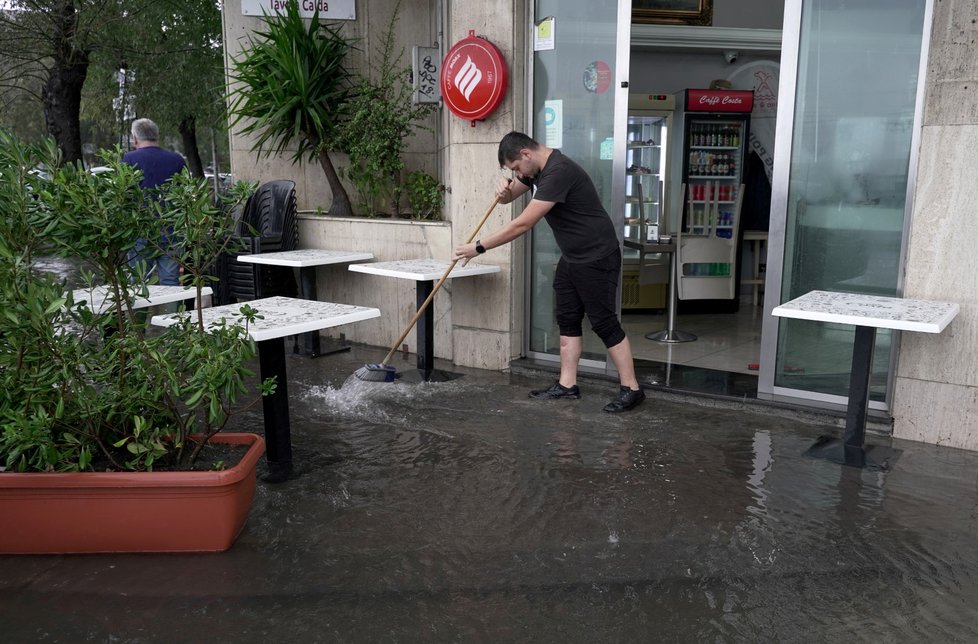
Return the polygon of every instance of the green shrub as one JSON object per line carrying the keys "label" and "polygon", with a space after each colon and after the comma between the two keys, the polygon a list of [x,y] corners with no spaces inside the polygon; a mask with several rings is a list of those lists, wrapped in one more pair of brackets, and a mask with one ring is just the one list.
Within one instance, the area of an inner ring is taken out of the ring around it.
{"label": "green shrub", "polygon": [[[183,464],[194,458],[202,444],[186,440],[194,432],[208,438],[225,427],[244,389],[257,348],[242,325],[205,329],[199,316],[164,330],[149,326],[144,316],[127,304],[153,282],[128,264],[128,253],[141,237],[159,252],[159,231],[169,227],[180,242],[176,253],[186,285],[194,287],[200,309],[200,289],[210,278],[208,271],[231,238],[234,224],[231,206],[245,198],[253,186],[235,185],[222,209],[214,206],[206,180],[194,180],[186,171],[169,182],[160,201],[149,200],[139,187],[140,172],[121,162],[121,151],[101,151],[113,171],[94,176],[78,165],[58,166],[57,152],[51,141],[29,146],[0,129],[0,312],[0,466],[16,471],[67,471],[101,469],[147,470],[162,462]],[[74,300],[66,279],[38,270],[37,261],[44,254],[68,259],[82,267],[81,280],[86,286],[105,285],[113,295],[113,306],[101,314]],[[48,181],[30,170],[41,165],[56,169]],[[271,381],[260,385],[261,393],[274,389]],[[254,320],[254,311],[244,307],[246,320]]]}
{"label": "green shrub", "polygon": [[398,1],[385,31],[380,36],[380,58],[373,70],[373,77],[360,76],[348,105],[348,118],[333,144],[349,154],[349,166],[342,171],[354,186],[359,196],[358,206],[362,214],[370,216],[380,213],[399,215],[402,187],[401,173],[404,167],[403,155],[408,137],[424,127],[420,121],[434,110],[433,104],[414,104],[409,68],[402,64],[404,50],[395,50],[394,31],[398,18],[400,6]]}
{"label": "green shrub", "polygon": [[439,183],[436,178],[421,170],[409,173],[405,186],[409,203],[413,213],[413,218],[421,220],[441,220],[441,212],[444,201],[445,186]]}

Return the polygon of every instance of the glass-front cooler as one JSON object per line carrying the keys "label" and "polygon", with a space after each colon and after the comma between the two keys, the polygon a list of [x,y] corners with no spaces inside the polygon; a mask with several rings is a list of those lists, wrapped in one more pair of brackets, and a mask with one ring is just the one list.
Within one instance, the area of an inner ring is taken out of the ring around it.
{"label": "glass-front cooler", "polygon": [[[738,307],[738,279],[736,267],[740,241],[739,236],[750,114],[753,104],[753,92],[739,90],[689,89],[679,94],[682,103],[676,113],[678,175],[672,185],[673,198],[682,199],[675,210],[682,213],[677,230],[678,296],[686,312],[699,311],[734,312]],[[692,300],[701,301],[702,306],[694,308],[688,303]]]}
{"label": "glass-front cooler", "polygon": [[[675,99],[674,95],[656,95],[643,94],[630,96],[626,148],[626,178],[624,225],[624,239],[634,242],[657,242],[660,236],[668,233],[667,215],[669,155]],[[647,257],[647,254],[626,245],[624,253],[622,309],[649,308],[665,308],[665,284],[655,278],[649,267],[665,263],[660,256]]]}

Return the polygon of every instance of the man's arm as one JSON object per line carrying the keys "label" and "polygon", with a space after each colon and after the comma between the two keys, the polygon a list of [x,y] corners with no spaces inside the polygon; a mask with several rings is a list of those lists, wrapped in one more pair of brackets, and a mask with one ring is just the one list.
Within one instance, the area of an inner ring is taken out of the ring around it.
{"label": "man's arm", "polygon": [[[481,238],[482,246],[487,250],[503,245],[521,236],[531,229],[552,209],[555,203],[533,199],[522,212],[519,216],[515,218],[498,230],[486,236]],[[469,259],[479,254],[474,243],[459,245],[455,250],[455,259],[461,259],[463,267]],[[520,182],[513,182],[522,185]]]}

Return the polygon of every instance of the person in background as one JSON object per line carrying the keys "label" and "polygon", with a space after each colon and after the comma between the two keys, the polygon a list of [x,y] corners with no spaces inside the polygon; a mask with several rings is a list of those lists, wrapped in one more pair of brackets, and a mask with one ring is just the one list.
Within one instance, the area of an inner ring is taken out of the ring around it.
{"label": "person in background", "polygon": [[515,172],[517,181],[501,177],[494,188],[500,203],[509,203],[533,188],[532,198],[522,213],[500,229],[475,242],[456,247],[454,256],[465,264],[470,258],[518,238],[544,218],[552,229],[561,254],[553,280],[556,309],[556,320],[560,334],[560,377],[550,388],[531,391],[530,397],[543,400],[581,398],[577,382],[578,364],[583,350],[582,323],[586,313],[594,331],[604,343],[620,377],[619,394],[603,408],[612,413],[633,409],[646,398],[637,381],[630,343],[617,317],[616,300],[622,260],[621,252],[614,226],[602,203],[591,179],[581,166],[557,150],[549,148],[520,132],[510,132],[500,142],[498,152],[500,166]]}
{"label": "person in background", "polygon": [[[159,147],[159,129],[155,122],[147,118],[140,118],[132,122],[131,133],[134,149],[124,154],[122,161],[142,171],[140,187],[152,194],[175,175],[182,171],[186,165],[183,157],[179,154]],[[156,270],[161,285],[179,285],[179,265],[173,257],[166,253],[173,242],[165,231],[161,231],[160,247],[164,252],[154,257],[144,251],[148,240],[138,239],[136,248],[130,253],[129,261],[134,267],[138,261],[146,261],[148,271]]]}

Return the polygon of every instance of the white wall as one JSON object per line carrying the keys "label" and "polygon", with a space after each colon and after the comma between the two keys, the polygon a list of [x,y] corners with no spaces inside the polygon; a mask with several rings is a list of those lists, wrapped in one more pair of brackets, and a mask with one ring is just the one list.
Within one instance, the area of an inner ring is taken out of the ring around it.
{"label": "white wall", "polygon": [[974,277],[978,269],[978,226],[974,226],[978,189],[974,176],[978,158],[978,6],[971,0],[955,0],[935,3],[927,70],[925,108],[908,251],[904,293],[906,297],[959,302],[961,312],[941,335],[903,333],[894,398],[894,436],[967,449],[978,449],[978,370],[975,363],[978,352],[978,281]]}
{"label": "white wall", "polygon": [[741,52],[735,64],[727,64],[722,51],[699,52],[693,51],[651,51],[643,49],[632,51],[629,79],[631,93],[660,93],[671,94],[689,88],[707,88],[713,79],[724,79],[738,68],[758,60],[771,60],[776,62],[780,60],[780,54]]}

